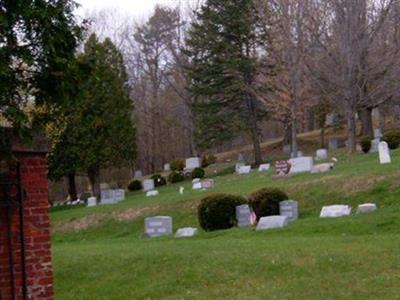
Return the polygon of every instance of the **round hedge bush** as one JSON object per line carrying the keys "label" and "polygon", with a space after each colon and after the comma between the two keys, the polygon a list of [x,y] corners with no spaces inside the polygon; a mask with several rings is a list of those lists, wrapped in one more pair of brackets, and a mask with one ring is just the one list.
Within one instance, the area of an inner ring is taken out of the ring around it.
{"label": "round hedge bush", "polygon": [[226,194],[215,194],[206,197],[202,199],[200,204],[198,207],[198,217],[200,225],[205,231],[210,231],[226,229],[230,228],[236,225],[236,206],[241,205],[247,203],[246,199],[241,196]]}
{"label": "round hedge bush", "polygon": [[184,160],[180,159],[176,159],[171,162],[170,163],[170,167],[172,171],[183,171],[184,167],[185,169],[185,164]]}
{"label": "round hedge bush", "polygon": [[361,138],[360,142],[361,148],[364,153],[368,153],[370,151],[371,147],[371,138],[369,136],[365,136]]}
{"label": "round hedge bush", "polygon": [[167,183],[165,178],[160,174],[155,174],[151,176],[151,179],[155,180],[154,181],[155,188],[156,187],[163,186]]}
{"label": "round hedge bush", "polygon": [[181,182],[185,180],[185,178],[183,174],[183,173],[175,171],[173,171],[173,172],[169,174],[168,179],[168,180],[170,183],[174,183]]}
{"label": "round hedge bush", "polygon": [[400,130],[393,130],[384,134],[383,139],[383,140],[387,142],[390,149],[393,150],[398,148],[400,144]]}
{"label": "round hedge bush", "polygon": [[204,169],[200,168],[196,168],[192,171],[191,175],[192,179],[197,178],[204,178],[205,174],[205,173]]}
{"label": "round hedge bush", "polygon": [[288,196],[284,192],[279,189],[273,188],[264,188],[257,191],[250,195],[248,199],[249,203],[257,217],[257,222],[261,217],[275,215],[280,215],[279,204],[281,201],[288,200]]}
{"label": "round hedge bush", "polygon": [[128,185],[128,190],[131,191],[135,191],[142,190],[142,184],[140,180],[132,180]]}

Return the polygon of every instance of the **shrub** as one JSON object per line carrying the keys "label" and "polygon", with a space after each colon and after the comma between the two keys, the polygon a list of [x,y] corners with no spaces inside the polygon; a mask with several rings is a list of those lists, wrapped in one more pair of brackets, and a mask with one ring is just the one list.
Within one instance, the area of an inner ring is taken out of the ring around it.
{"label": "shrub", "polygon": [[263,188],[250,195],[248,199],[249,203],[257,217],[257,222],[261,217],[275,215],[280,215],[279,206],[280,202],[288,199],[288,196],[284,192],[279,189],[271,188]]}
{"label": "shrub", "polygon": [[228,194],[215,194],[206,197],[202,199],[198,208],[198,217],[200,225],[204,230],[209,231],[217,230],[226,229],[230,228],[236,225],[236,206],[241,205],[246,203],[246,199],[241,196],[232,195]]}
{"label": "shrub", "polygon": [[155,174],[151,176],[151,179],[155,180],[154,181],[155,188],[156,187],[163,186],[167,183],[165,178],[160,174]]}
{"label": "shrub", "polygon": [[361,148],[364,153],[368,153],[370,151],[371,147],[371,138],[369,136],[365,136],[361,138],[360,142]]}
{"label": "shrub", "polygon": [[171,162],[170,163],[170,167],[172,171],[183,171],[183,170],[185,167],[185,163],[183,159],[176,159]]}
{"label": "shrub", "polygon": [[142,184],[140,180],[132,180],[128,185],[128,190],[131,191],[135,191],[142,190]]}
{"label": "shrub", "polygon": [[208,166],[216,163],[216,159],[218,159],[213,154],[209,154],[208,156],[207,154],[203,156],[202,161],[202,168],[204,168],[208,167]]}
{"label": "shrub", "polygon": [[191,175],[192,179],[197,178],[204,178],[205,174],[205,173],[204,169],[200,168],[196,168],[192,171]]}
{"label": "shrub", "polygon": [[400,130],[393,130],[384,134],[383,139],[383,140],[387,142],[390,149],[396,149],[399,147],[400,143]]}
{"label": "shrub", "polygon": [[173,171],[173,172],[169,174],[168,179],[169,182],[171,183],[175,183],[184,181],[185,177],[184,177],[183,173],[175,171]]}

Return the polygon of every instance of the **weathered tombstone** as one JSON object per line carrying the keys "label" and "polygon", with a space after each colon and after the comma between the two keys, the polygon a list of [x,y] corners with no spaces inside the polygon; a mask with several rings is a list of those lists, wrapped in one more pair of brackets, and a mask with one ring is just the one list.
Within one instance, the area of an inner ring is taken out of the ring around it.
{"label": "weathered tombstone", "polygon": [[200,182],[202,180],[199,178],[195,178],[192,180],[192,184]]}
{"label": "weathered tombstone", "polygon": [[210,189],[214,188],[215,183],[213,179],[208,179],[201,181],[201,185],[202,189]]}
{"label": "weathered tombstone", "polygon": [[198,157],[192,157],[187,159],[186,160],[185,169],[186,171],[193,170],[193,169],[201,167],[201,159]]}
{"label": "weathered tombstone", "polygon": [[171,171],[171,168],[169,163],[165,163],[167,164],[164,164],[164,171],[168,172]]}
{"label": "weathered tombstone", "polygon": [[297,157],[299,158],[294,158],[289,160],[291,165],[290,172],[292,174],[294,174],[306,172],[311,172],[313,168],[313,158],[311,157]]}
{"label": "weathered tombstone", "polygon": [[380,128],[376,128],[375,130],[374,128],[374,139],[381,139],[383,136],[382,132]]}
{"label": "weathered tombstone", "polygon": [[323,173],[331,171],[334,167],[334,163],[324,163],[322,164],[318,164],[313,166],[313,168],[311,172],[313,174],[319,173]]}
{"label": "weathered tombstone", "polygon": [[156,237],[168,235],[172,235],[173,231],[172,230],[172,218],[168,216],[156,216],[154,217],[149,217],[145,218],[145,232],[147,236],[152,237]]}
{"label": "weathered tombstone", "polygon": [[261,172],[265,172],[269,170],[270,168],[270,164],[261,164],[259,167],[258,171]]}
{"label": "weathered tombstone", "polygon": [[316,160],[327,160],[328,158],[328,150],[326,149],[318,149],[316,152]]}
{"label": "weathered tombstone", "polygon": [[114,190],[114,197],[115,201],[120,202],[118,201],[123,201],[125,198],[125,190],[123,189],[118,189]]}
{"label": "weathered tombstone", "polygon": [[238,157],[238,159],[235,165],[235,173],[239,174],[239,169],[244,166],[246,165],[246,161],[243,154],[241,152]]}
{"label": "weathered tombstone", "polygon": [[146,197],[152,197],[160,195],[158,194],[160,193],[156,190],[150,190],[152,191],[148,191],[146,194]]}
{"label": "weathered tombstone", "polygon": [[251,166],[240,166],[238,170],[238,174],[240,175],[249,174],[251,171]]}
{"label": "weathered tombstone", "polygon": [[359,205],[358,206],[356,213],[359,214],[363,214],[370,213],[376,210],[377,210],[377,208],[376,204],[372,203],[367,203]]}
{"label": "weathered tombstone", "polygon": [[347,205],[332,205],[330,206],[324,206],[321,211],[320,216],[320,218],[333,218],[345,216],[349,216],[351,212],[351,207]]}
{"label": "weathered tombstone", "polygon": [[197,228],[187,227],[186,228],[182,228],[178,229],[175,235],[176,238],[191,237],[196,236],[198,234],[198,230]]}
{"label": "weathered tombstone", "polygon": [[387,142],[384,141],[379,143],[379,154],[380,164],[386,164],[391,163],[391,160],[389,148]]}
{"label": "weathered tombstone", "polygon": [[375,153],[379,151],[380,138],[376,138],[371,141],[371,147],[369,152],[371,153]]}
{"label": "weathered tombstone", "polygon": [[114,190],[102,190],[101,193],[100,200],[100,204],[106,205],[109,204],[115,204],[116,202],[114,196]]}
{"label": "weathered tombstone", "polygon": [[155,186],[154,181],[153,179],[145,179],[147,180],[143,180],[143,191],[146,192],[153,190],[154,190]]}
{"label": "weathered tombstone", "polygon": [[192,184],[192,189],[194,190],[198,190],[202,189],[202,185],[201,181],[197,182],[196,182]]}
{"label": "weathered tombstone", "polygon": [[329,140],[329,148],[330,150],[334,150],[338,149],[339,145],[338,140],[337,138],[332,138],[330,139]]}
{"label": "weathered tombstone", "polygon": [[275,164],[276,175],[280,177],[286,176],[289,174],[291,167],[291,165],[289,161],[283,160],[281,161],[276,161]]}
{"label": "weathered tombstone", "polygon": [[282,228],[288,225],[288,218],[285,216],[270,216],[266,217],[262,217],[258,222],[256,230],[265,230],[269,229]]}
{"label": "weathered tombstone", "polygon": [[245,204],[244,205],[236,206],[236,217],[238,225],[238,227],[243,227],[252,226],[252,222],[251,209],[249,205]]}
{"label": "weathered tombstone", "polygon": [[97,205],[97,201],[96,197],[89,197],[87,200],[87,207],[93,207]]}
{"label": "weathered tombstone", "polygon": [[139,177],[143,177],[143,174],[141,170],[137,170],[137,172],[136,170],[134,176],[135,178]]}
{"label": "weathered tombstone", "polygon": [[288,221],[293,221],[298,219],[298,202],[293,200],[287,200],[285,201],[281,201],[279,205],[280,205],[280,215],[282,216],[286,216],[288,219]]}

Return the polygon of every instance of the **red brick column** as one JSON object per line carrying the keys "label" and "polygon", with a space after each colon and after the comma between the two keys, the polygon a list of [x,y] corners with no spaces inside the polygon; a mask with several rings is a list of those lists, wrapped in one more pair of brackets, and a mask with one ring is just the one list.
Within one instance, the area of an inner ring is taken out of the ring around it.
{"label": "red brick column", "polygon": [[[53,299],[53,279],[51,257],[50,225],[48,211],[48,195],[47,166],[46,153],[42,151],[35,152],[30,149],[26,151],[22,151],[19,147],[16,156],[20,164],[21,176],[21,185],[24,192],[23,211],[23,229],[24,233],[23,244],[21,241],[20,211],[18,207],[11,208],[10,216],[8,216],[8,209],[4,207],[0,207],[0,300],[13,300],[13,294],[16,299],[24,299],[24,290],[26,295],[26,299],[39,300]],[[10,258],[10,247],[8,231],[8,223],[9,219],[11,220],[13,254]],[[23,258],[23,252],[25,252],[25,261]],[[14,285],[11,283],[14,276]],[[24,280],[26,284],[24,289]]]}

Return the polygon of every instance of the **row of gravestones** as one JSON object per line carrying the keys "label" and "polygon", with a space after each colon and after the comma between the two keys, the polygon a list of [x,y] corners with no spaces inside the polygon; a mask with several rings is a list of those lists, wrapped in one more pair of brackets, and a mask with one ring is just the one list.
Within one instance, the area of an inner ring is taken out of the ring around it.
{"label": "row of gravestones", "polygon": [[[236,207],[236,215],[237,223],[240,228],[253,226],[257,223],[256,230],[264,230],[282,228],[288,225],[289,223],[298,219],[298,202],[293,200],[288,200],[280,202],[280,214],[278,215],[263,217],[256,223],[256,216],[248,204],[242,205]],[[168,216],[157,216],[153,217],[149,217],[145,219],[145,234],[149,237],[153,237],[168,236],[173,234],[172,218]],[[329,206],[325,206],[321,209],[320,218],[336,218],[350,215],[352,208],[347,205],[333,205]],[[175,235],[176,238],[187,237],[192,237],[198,234],[198,228],[187,227],[178,229]],[[377,209],[376,203],[366,203],[358,206],[356,213],[359,214],[371,213]]]}
{"label": "row of gravestones", "polygon": [[[120,202],[124,200],[125,198],[125,190],[121,189],[110,189],[108,190],[102,190],[100,194],[100,204],[104,205],[115,204]],[[89,197],[87,203],[87,207],[92,207],[97,205],[97,198],[95,197]]]}

